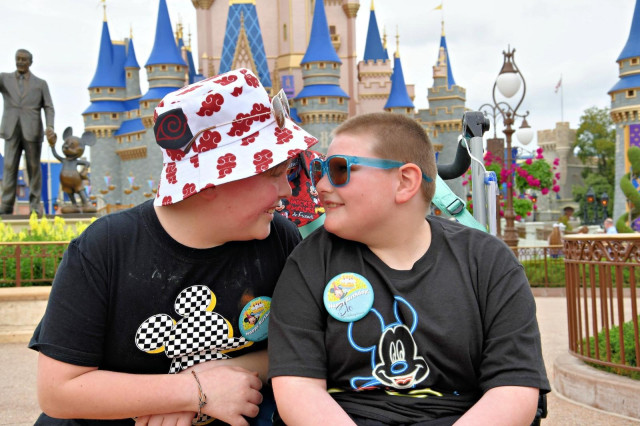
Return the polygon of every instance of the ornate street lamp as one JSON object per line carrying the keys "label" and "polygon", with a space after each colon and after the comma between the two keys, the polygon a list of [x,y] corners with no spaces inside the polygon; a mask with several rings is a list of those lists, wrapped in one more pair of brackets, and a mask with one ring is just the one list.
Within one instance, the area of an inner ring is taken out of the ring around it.
{"label": "ornate street lamp", "polygon": [[[523,115],[517,112],[523,101],[526,94],[526,83],[514,60],[515,49],[508,47],[507,52],[503,51],[504,60],[502,68],[494,84],[492,94],[493,104],[484,104],[479,109],[487,107],[492,110],[494,118],[499,114],[505,127],[503,131],[505,135],[507,156],[505,164],[509,171],[507,189],[507,203],[505,213],[506,224],[502,238],[509,247],[516,247],[518,243],[518,236],[514,225],[515,213],[513,209],[513,167],[512,136],[515,132],[521,145],[526,145],[533,140],[533,131],[527,122],[528,110]],[[521,96],[514,107],[503,101],[496,101],[496,89],[506,98],[511,98],[519,92],[522,86]],[[516,118],[522,118],[523,120],[520,128],[516,131],[513,126]]]}
{"label": "ornate street lamp", "polygon": [[531,200],[533,204],[533,219],[534,223],[536,221],[537,201],[537,193],[535,192],[534,191],[531,195]]}
{"label": "ornate street lamp", "polygon": [[585,199],[586,203],[583,216],[584,216],[584,223],[586,224],[590,224],[588,212],[591,207],[595,212],[597,208],[595,205],[596,203],[596,198],[595,193],[592,187],[589,187],[589,188],[585,195]]}
{"label": "ornate street lamp", "polygon": [[608,217],[608,207],[609,197],[607,192],[603,192],[601,196],[600,202],[602,206],[603,210],[603,220],[607,219]]}

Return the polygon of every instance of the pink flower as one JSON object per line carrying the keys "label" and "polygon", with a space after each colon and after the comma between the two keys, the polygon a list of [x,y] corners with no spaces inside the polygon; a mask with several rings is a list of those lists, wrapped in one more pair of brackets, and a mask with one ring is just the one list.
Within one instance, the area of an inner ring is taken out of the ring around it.
{"label": "pink flower", "polygon": [[556,173],[555,176],[556,179],[560,179],[560,173]]}
{"label": "pink flower", "polygon": [[534,161],[530,158],[529,157],[526,161],[527,166],[528,165],[531,165],[533,162]]}
{"label": "pink flower", "polygon": [[527,212],[526,215],[527,216],[531,216],[531,212]]}
{"label": "pink flower", "polygon": [[555,158],[557,159],[554,159],[553,164],[554,166],[558,166],[560,161],[559,158]]}
{"label": "pink flower", "polygon": [[543,150],[543,149],[544,148],[540,147],[535,151],[539,154],[542,154]]}
{"label": "pink flower", "polygon": [[542,188],[541,191],[542,195],[547,195],[549,192],[549,188]]}
{"label": "pink flower", "polygon": [[560,190],[560,187],[558,185],[554,185],[556,186],[553,186],[552,191],[556,192],[557,194]]}
{"label": "pink flower", "polygon": [[534,179],[534,186],[535,186],[539,187],[540,185],[540,180],[538,179]]}
{"label": "pink flower", "polygon": [[508,182],[507,183],[507,187],[510,188],[512,187],[512,182],[510,181]]}
{"label": "pink flower", "polygon": [[515,218],[515,220],[519,221],[523,218],[519,215],[516,215]]}

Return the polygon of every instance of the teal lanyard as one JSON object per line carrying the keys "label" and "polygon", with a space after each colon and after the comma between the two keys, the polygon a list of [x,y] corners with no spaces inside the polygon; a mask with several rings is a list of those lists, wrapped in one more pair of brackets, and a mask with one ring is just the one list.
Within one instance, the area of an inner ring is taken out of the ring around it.
{"label": "teal lanyard", "polygon": [[434,204],[441,210],[447,212],[459,222],[467,226],[487,232],[486,227],[478,222],[473,216],[465,207],[465,203],[457,196],[451,190],[441,177],[437,175],[436,184],[436,190],[432,202]]}

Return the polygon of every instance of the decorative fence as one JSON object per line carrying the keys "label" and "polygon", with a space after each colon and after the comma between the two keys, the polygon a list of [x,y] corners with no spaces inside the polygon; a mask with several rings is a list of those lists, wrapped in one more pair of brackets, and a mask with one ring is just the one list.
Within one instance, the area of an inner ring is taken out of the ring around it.
{"label": "decorative fence", "polygon": [[44,285],[51,284],[52,281],[63,254],[70,242],[39,242],[0,242],[0,264],[1,268],[0,283],[0,287],[13,286],[19,287],[23,285]]}
{"label": "decorative fence", "polygon": [[599,235],[580,235],[564,236],[564,250],[567,276],[566,287],[569,340],[569,349],[574,356],[605,369],[640,378],[640,368],[638,364],[640,353],[638,310],[638,292],[637,287],[640,281],[640,234]]}
{"label": "decorative fence", "polygon": [[524,267],[529,282],[532,287],[564,287],[565,283],[565,270],[563,245],[552,245],[554,246],[518,247],[511,247],[515,255]]}

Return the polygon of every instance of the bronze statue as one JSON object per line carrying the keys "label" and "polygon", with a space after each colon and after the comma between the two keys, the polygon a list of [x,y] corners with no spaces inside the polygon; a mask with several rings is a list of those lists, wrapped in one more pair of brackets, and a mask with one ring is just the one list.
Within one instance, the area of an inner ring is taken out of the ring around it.
{"label": "bronze statue", "polygon": [[47,83],[34,75],[28,70],[33,62],[31,52],[20,48],[16,53],[16,71],[11,73],[0,73],[0,88],[4,101],[4,108],[0,130],[0,137],[5,139],[4,158],[4,168],[0,209],[0,214],[12,214],[15,200],[18,169],[21,155],[25,152],[30,191],[29,201],[31,210],[41,214],[40,204],[42,179],[41,175],[40,158],[44,133],[40,110],[45,109],[46,133],[48,140],[54,136],[54,110]]}
{"label": "bronze statue", "polygon": [[[60,182],[62,189],[68,196],[73,206],[62,206],[61,213],[77,213],[81,211],[84,213],[96,213],[96,208],[89,201],[83,181],[88,178],[89,161],[79,159],[84,152],[85,146],[91,146],[95,144],[96,140],[96,136],[91,132],[84,132],[81,138],[72,135],[72,127],[67,127],[63,133],[64,144],[62,146],[62,151],[65,157],[60,156],[55,149],[55,144],[58,136],[54,134],[48,141],[54,157],[62,163],[62,169],[60,175]],[[75,196],[77,193],[80,198],[82,203],[81,209],[78,207]],[[78,170],[78,166],[82,166],[82,170]]]}

